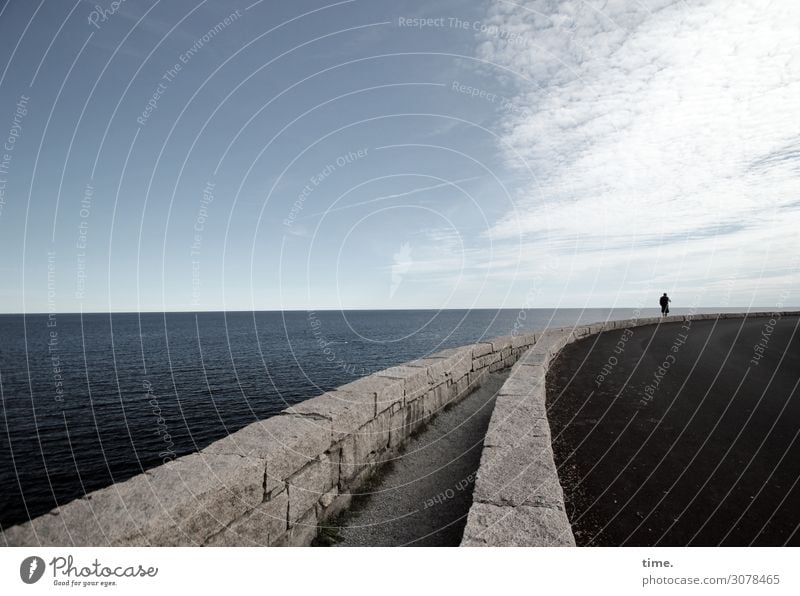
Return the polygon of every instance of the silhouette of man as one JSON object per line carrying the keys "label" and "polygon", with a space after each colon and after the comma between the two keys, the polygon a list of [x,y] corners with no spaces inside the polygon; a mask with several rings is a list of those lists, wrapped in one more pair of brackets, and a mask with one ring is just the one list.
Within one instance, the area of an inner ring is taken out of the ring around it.
{"label": "silhouette of man", "polygon": [[662,316],[667,316],[669,313],[669,304],[671,300],[667,295],[666,291],[662,296],[659,301],[661,308]]}

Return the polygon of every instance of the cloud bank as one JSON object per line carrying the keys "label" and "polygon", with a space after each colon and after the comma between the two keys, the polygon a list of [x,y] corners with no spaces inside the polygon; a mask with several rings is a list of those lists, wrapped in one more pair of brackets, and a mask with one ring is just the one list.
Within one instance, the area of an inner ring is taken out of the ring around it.
{"label": "cloud bank", "polygon": [[535,174],[518,196],[516,208],[499,219],[485,235],[498,243],[516,239],[554,254],[573,255],[576,273],[601,270],[620,278],[620,286],[645,280],[689,286],[704,282],[715,296],[726,280],[734,280],[740,299],[748,295],[755,300],[796,281],[800,203],[800,34],[800,4],[791,2],[595,2],[539,0],[522,4],[493,0],[485,22],[493,26],[479,39],[478,57],[517,73],[515,104],[523,109],[509,111],[502,117],[500,147],[509,168]]}

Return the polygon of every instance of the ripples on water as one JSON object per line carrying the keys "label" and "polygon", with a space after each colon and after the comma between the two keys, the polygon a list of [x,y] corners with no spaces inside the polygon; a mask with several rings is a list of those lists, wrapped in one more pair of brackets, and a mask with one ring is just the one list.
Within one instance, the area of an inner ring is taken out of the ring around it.
{"label": "ripples on water", "polygon": [[286,407],[367,374],[446,348],[511,333],[515,328],[530,330],[632,316],[633,310],[508,310],[180,313],[106,314],[0,315],[0,388],[2,400],[2,427],[0,434],[0,524],[4,527],[34,517],[90,491],[127,478],[160,463],[167,456],[188,454],[254,421],[272,416]]}

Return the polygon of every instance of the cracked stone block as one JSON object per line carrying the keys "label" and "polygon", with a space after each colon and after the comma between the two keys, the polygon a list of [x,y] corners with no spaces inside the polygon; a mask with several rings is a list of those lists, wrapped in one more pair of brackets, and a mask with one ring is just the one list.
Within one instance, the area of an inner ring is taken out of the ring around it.
{"label": "cracked stone block", "polygon": [[333,504],[336,499],[338,495],[338,489],[339,488],[335,487],[320,497],[319,503],[323,509],[327,509]]}
{"label": "cracked stone block", "polygon": [[375,408],[374,415],[397,404],[402,404],[404,399],[405,391],[404,393],[405,385],[404,380],[400,378],[394,378],[376,373],[336,388],[338,392],[351,393],[358,395],[374,396],[375,402]]}
{"label": "cracked stone block", "polygon": [[594,335],[599,334],[605,331],[606,329],[605,323],[595,323],[588,326],[588,335]]}
{"label": "cracked stone block", "polygon": [[449,378],[452,380],[457,380],[468,374],[472,369],[472,357],[471,350],[462,350],[451,356],[448,361],[449,371]]}
{"label": "cracked stone block", "polygon": [[376,409],[374,392],[355,393],[348,391],[332,391],[325,394],[302,402],[285,410],[286,414],[291,414],[330,420],[332,436],[331,442],[338,442],[344,437],[355,432],[374,418]]}
{"label": "cracked stone block", "polygon": [[287,547],[309,546],[318,533],[318,521],[316,515],[316,509],[312,507],[302,518],[293,523],[289,529],[282,536],[277,538],[275,542],[271,543],[271,546]]}
{"label": "cracked stone block", "polygon": [[264,495],[264,462],[254,458],[197,453],[180,458],[153,470],[148,474],[156,491],[161,515],[154,515],[151,519],[148,535],[153,536],[153,544],[170,545],[201,544],[211,535],[260,503]]}
{"label": "cracked stone block", "polygon": [[392,409],[389,415],[389,449],[395,449],[404,443],[409,434],[406,424],[406,410],[400,406]]}
{"label": "cracked stone block", "polygon": [[660,318],[658,317],[649,317],[647,318],[639,319],[639,321],[638,325],[641,326],[658,324],[660,322]]}
{"label": "cracked stone block", "polygon": [[382,451],[388,447],[390,439],[392,412],[388,410],[381,413],[356,433],[357,440],[365,445],[363,448],[367,453]]}
{"label": "cracked stone block", "polygon": [[267,482],[266,493],[281,487],[288,477],[329,449],[332,443],[332,425],[331,420],[283,414],[250,425],[206,447],[201,453],[214,454],[234,454],[264,460],[267,465]]}
{"label": "cracked stone block", "polygon": [[611,331],[615,329],[614,322],[612,321],[605,321],[603,325],[603,332],[607,332]]}
{"label": "cracked stone block", "polygon": [[425,417],[427,419],[435,415],[442,410],[449,401],[449,389],[447,384],[443,383],[433,388],[424,395],[422,399]]}
{"label": "cracked stone block", "polygon": [[489,366],[489,372],[496,372],[500,370],[502,370],[506,367],[505,363],[501,360],[502,361],[498,361],[493,364]]}
{"label": "cracked stone block", "polygon": [[349,508],[353,497],[351,493],[346,492],[342,493],[335,489],[327,494],[331,495],[335,491],[335,495],[328,505],[324,505],[322,499],[318,506],[317,517],[320,522],[324,520],[331,520],[341,513]]}
{"label": "cracked stone block", "polygon": [[456,383],[449,381],[444,387],[442,395],[442,408],[446,407],[453,403],[457,400],[459,396]]}
{"label": "cracked stone block", "polygon": [[535,334],[520,334],[516,335],[513,335],[511,341],[511,347],[514,349],[518,349],[526,347],[534,343],[535,338]]}
{"label": "cracked stone block", "polygon": [[360,454],[357,450],[358,445],[354,436],[344,438],[341,443],[340,470],[339,485],[340,489],[351,486],[353,482],[360,474],[367,464],[366,459],[366,454]]}
{"label": "cracked stone block", "polygon": [[408,397],[418,394],[429,386],[429,380],[427,368],[403,365],[388,368],[378,373],[377,376],[403,381],[404,396]]}
{"label": "cracked stone block", "polygon": [[437,385],[446,381],[449,373],[449,368],[447,359],[439,358],[424,358],[409,362],[406,366],[424,369],[427,373],[428,377],[428,385]]}
{"label": "cracked stone block", "polygon": [[339,487],[340,495],[353,495],[357,493],[359,488],[363,486],[374,474],[375,470],[369,459],[349,477],[344,476],[344,466],[340,475],[340,483]]}
{"label": "cracked stone block", "polygon": [[484,441],[484,447],[497,447],[526,448],[533,437],[544,437],[549,444],[551,437],[549,424],[546,418],[545,408],[542,404],[526,402],[517,403],[509,402],[517,397],[504,396],[499,398],[492,416]]}
{"label": "cracked stone block", "polygon": [[527,352],[519,362],[522,365],[548,367],[552,358],[549,350],[543,348],[537,350],[535,345],[532,349]]}
{"label": "cracked stone block", "polygon": [[210,546],[267,546],[285,533],[287,529],[288,495],[287,491],[283,490],[268,501],[260,504],[254,509],[233,522],[221,532],[211,537],[207,543]]}
{"label": "cracked stone block", "polygon": [[588,329],[583,326],[579,326],[574,328],[571,334],[571,338],[577,339],[582,338],[588,335]]}
{"label": "cracked stone block", "polygon": [[473,496],[474,501],[499,505],[519,506],[523,505],[549,507],[556,509],[564,509],[563,493],[558,477],[548,436],[530,436],[522,445],[514,447],[485,447],[482,454]]}
{"label": "cracked stone block", "polygon": [[[92,496],[97,499],[95,503],[85,497],[56,508],[51,511],[32,520],[6,529],[2,532],[3,540],[8,546],[106,546],[117,544],[123,537],[136,535],[140,526],[144,524],[140,510],[134,510],[128,515],[124,498],[110,487],[95,492]],[[138,475],[132,479],[134,482],[123,488],[122,494],[132,494],[132,485],[136,483],[138,489],[144,486]],[[148,491],[140,491],[140,495],[147,495]],[[118,488],[126,483],[119,483]]]}
{"label": "cracked stone block", "polygon": [[470,510],[462,541],[461,546],[502,546],[537,547],[576,546],[567,515],[562,511],[541,507],[500,507],[488,504],[474,503]]}
{"label": "cracked stone block", "polygon": [[472,350],[473,360],[490,353],[494,350],[491,342],[481,342],[472,345]]}
{"label": "cracked stone block", "polygon": [[389,445],[393,428],[397,431],[404,414],[401,410],[392,411],[386,410],[354,434],[345,438],[341,444],[340,476],[339,486],[344,487],[351,486],[354,480],[361,474],[364,469],[373,465],[375,461],[371,454],[385,450]]}
{"label": "cracked stone block", "polygon": [[446,377],[449,380],[461,378],[472,370],[473,351],[470,346],[465,348],[455,348],[441,351],[431,355],[426,360],[437,361],[441,361],[445,375],[432,379],[434,384],[444,381]]}
{"label": "cracked stone block", "polygon": [[533,350],[532,350],[525,353],[520,359],[511,372],[508,378],[536,378],[538,379],[545,378],[548,372],[548,366],[535,362],[536,358],[531,358],[534,362],[528,361],[528,355],[533,354]]}
{"label": "cracked stone block", "polygon": [[406,416],[405,427],[410,435],[411,434],[423,425],[427,420],[424,404],[422,399],[418,399],[406,404],[405,410]]}
{"label": "cracked stone block", "polygon": [[474,389],[478,387],[482,384],[489,372],[487,367],[469,373],[469,385],[470,389]]}
{"label": "cracked stone block", "polygon": [[547,332],[542,337],[523,357],[520,361],[522,364],[548,366],[553,358],[568,342],[568,336],[561,334],[551,334]]}
{"label": "cracked stone block", "polygon": [[454,395],[452,401],[456,401],[460,399],[466,395],[470,391],[469,378],[468,374],[455,382],[453,386],[453,391]]}
{"label": "cracked stone block", "polygon": [[261,502],[264,492],[264,462],[252,458],[197,454],[185,456],[128,480],[94,492],[86,497],[67,504],[16,529],[11,527],[4,533],[10,544],[37,544],[57,546],[140,545],[156,545],[161,546],[202,544],[206,539]]}
{"label": "cracked stone block", "polygon": [[546,388],[544,384],[533,387],[528,393],[512,392],[498,392],[495,411],[505,412],[512,410],[516,410],[519,415],[523,415],[546,419]]}
{"label": "cracked stone block", "polygon": [[289,522],[291,523],[300,519],[306,514],[309,509],[313,509],[315,504],[323,495],[327,493],[339,482],[339,461],[337,456],[334,460],[324,454],[317,460],[313,461],[287,480],[287,484],[289,500]]}
{"label": "cracked stone block", "polygon": [[489,367],[496,363],[500,358],[500,354],[497,352],[492,352],[485,355],[473,362],[473,370],[478,370],[487,367]]}
{"label": "cracked stone block", "polygon": [[501,388],[498,392],[498,395],[507,395],[538,396],[538,391],[543,391],[546,385],[546,369],[542,366],[521,366],[515,368],[503,384]]}
{"label": "cracked stone block", "polygon": [[647,317],[649,318],[629,319],[614,322],[614,329],[620,329],[631,328],[640,326],[653,325],[664,321],[663,317]]}
{"label": "cracked stone block", "polygon": [[493,347],[493,352],[499,353],[507,349],[511,349],[513,342],[513,337],[509,335],[510,336],[505,336],[494,338],[490,340]]}

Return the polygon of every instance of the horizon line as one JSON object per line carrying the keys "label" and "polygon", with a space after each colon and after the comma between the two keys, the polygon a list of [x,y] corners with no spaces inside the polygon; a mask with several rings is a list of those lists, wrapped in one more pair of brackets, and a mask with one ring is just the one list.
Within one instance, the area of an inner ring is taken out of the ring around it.
{"label": "horizon line", "polygon": [[[39,315],[71,315],[124,314],[200,314],[223,313],[292,313],[299,312],[303,313],[316,312],[394,312],[433,311],[437,312],[460,311],[488,311],[511,310],[521,311],[554,310],[660,310],[658,305],[650,307],[632,306],[606,306],[562,307],[549,306],[541,307],[489,307],[443,308],[420,307],[408,308],[333,308],[329,307],[305,309],[296,308],[282,309],[235,309],[225,310],[221,309],[205,310],[140,310],[96,311],[42,311],[0,312],[0,316]],[[797,310],[800,314],[800,305],[796,306],[765,307],[757,306],[715,306],[697,306],[675,307],[671,310],[711,309],[715,308],[738,312],[782,312]]]}

